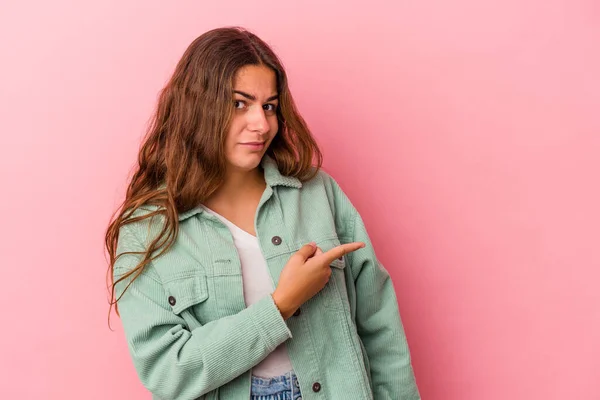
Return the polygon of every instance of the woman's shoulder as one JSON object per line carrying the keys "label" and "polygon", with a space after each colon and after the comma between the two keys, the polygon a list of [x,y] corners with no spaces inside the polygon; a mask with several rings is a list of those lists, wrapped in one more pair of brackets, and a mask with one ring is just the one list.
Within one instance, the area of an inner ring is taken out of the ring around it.
{"label": "woman's shoulder", "polygon": [[316,172],[314,177],[308,181],[303,184],[308,188],[312,188],[316,187],[324,189],[326,192],[328,197],[334,200],[346,199],[347,195],[332,174],[325,170],[321,166]]}
{"label": "woman's shoulder", "polygon": [[357,212],[353,204],[348,196],[341,186],[332,174],[320,167],[312,179],[304,183],[302,188],[305,192],[305,200],[311,202],[323,202],[325,199],[329,204],[331,210],[334,215],[340,216],[345,219],[353,218]]}
{"label": "woman's shoulder", "polygon": [[127,209],[124,213],[124,222],[121,227],[121,233],[130,240],[135,238],[139,243],[146,245],[159,235],[165,225],[166,220],[165,215],[164,208],[156,205],[145,204],[138,207],[132,211]]}
{"label": "woman's shoulder", "polygon": [[323,169],[323,167],[313,167],[313,174],[312,178],[308,179],[307,181],[303,182],[303,188],[307,188],[320,187],[329,189],[335,187],[333,186],[338,186],[336,181],[330,173]]}

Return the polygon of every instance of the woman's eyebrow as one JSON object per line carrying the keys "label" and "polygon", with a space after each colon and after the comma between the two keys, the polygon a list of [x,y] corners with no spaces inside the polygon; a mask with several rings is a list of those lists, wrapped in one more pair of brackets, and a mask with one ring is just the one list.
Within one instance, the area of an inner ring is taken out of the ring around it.
{"label": "woman's eyebrow", "polygon": [[[247,93],[238,90],[234,90],[234,93],[238,94],[250,100],[255,101],[256,101],[256,97]],[[278,99],[279,95],[277,94],[275,94],[267,99],[267,101],[270,101]]]}

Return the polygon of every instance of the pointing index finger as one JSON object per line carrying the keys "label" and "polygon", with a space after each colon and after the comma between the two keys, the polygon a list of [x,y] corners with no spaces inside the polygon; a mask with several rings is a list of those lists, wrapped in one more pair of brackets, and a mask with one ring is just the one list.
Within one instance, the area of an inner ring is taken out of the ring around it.
{"label": "pointing index finger", "polygon": [[323,254],[323,256],[327,261],[329,263],[349,253],[365,247],[365,243],[361,242],[353,242],[351,243],[343,244],[335,247],[328,251]]}

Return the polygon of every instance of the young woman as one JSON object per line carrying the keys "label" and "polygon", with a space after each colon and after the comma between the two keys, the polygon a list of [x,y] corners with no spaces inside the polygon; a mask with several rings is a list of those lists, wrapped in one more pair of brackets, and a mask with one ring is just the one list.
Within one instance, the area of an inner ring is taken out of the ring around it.
{"label": "young woman", "polygon": [[322,155],[294,104],[283,67],[269,46],[249,31],[236,28],[221,28],[204,33],[189,46],[160,96],[153,121],[139,154],[139,163],[127,191],[126,198],[107,229],[106,244],[110,258],[111,296],[122,321],[132,359],[142,383],[159,399],[277,399],[380,400],[419,399],[393,285],[384,267],[378,262],[359,214],[334,180],[320,169]]}

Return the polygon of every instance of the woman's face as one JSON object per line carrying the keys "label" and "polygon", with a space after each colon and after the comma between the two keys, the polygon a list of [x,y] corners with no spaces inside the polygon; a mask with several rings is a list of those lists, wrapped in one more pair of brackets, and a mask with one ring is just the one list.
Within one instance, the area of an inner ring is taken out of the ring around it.
{"label": "woman's face", "polygon": [[234,79],[233,85],[234,91],[233,100],[234,114],[227,135],[225,143],[225,155],[229,170],[237,171],[250,171],[258,167],[262,158],[276,134],[278,130],[277,110],[278,104],[278,97],[275,72],[266,66],[248,65],[239,69]]}

